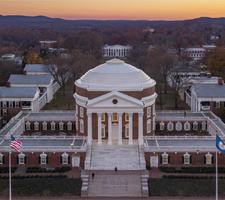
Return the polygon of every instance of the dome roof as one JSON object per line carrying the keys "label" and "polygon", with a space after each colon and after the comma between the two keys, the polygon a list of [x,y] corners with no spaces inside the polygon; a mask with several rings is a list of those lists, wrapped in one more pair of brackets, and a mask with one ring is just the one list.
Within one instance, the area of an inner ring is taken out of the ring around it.
{"label": "dome roof", "polygon": [[140,91],[144,89],[142,88],[146,88],[151,87],[155,85],[155,81],[148,76],[141,70],[131,65],[127,64],[123,61],[118,59],[112,59],[103,64],[100,65],[90,70],[81,77],[80,79],[75,82],[78,87],[85,88],[90,91],[107,91],[111,90],[111,91],[115,90],[120,91]]}

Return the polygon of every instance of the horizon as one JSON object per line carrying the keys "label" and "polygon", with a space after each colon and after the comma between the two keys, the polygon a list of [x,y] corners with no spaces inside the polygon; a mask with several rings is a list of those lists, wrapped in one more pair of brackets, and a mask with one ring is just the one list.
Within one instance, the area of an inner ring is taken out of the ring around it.
{"label": "horizon", "polygon": [[0,0],[1,7],[0,8],[0,12],[2,16],[9,15],[34,16],[46,16],[52,18],[59,18],[67,20],[143,20],[156,21],[160,20],[167,21],[178,21],[198,18],[206,16],[212,18],[219,18],[225,16],[225,2],[222,0],[45,0]]}

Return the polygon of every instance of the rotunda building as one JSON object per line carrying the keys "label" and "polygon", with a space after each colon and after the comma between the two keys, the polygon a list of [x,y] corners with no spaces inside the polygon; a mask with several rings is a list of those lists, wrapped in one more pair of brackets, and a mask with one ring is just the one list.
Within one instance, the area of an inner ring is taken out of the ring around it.
{"label": "rotunda building", "polygon": [[98,140],[97,144],[101,145],[103,140],[106,140],[108,145],[115,144],[121,145],[127,141],[129,145],[133,145],[133,140],[138,140],[141,146],[143,143],[143,136],[153,135],[155,131],[155,100],[157,96],[155,92],[155,86],[156,82],[148,76],[141,70],[118,59],[112,59],[103,64],[96,67],[88,71],[79,79],[75,82],[76,88],[76,92],[74,95],[76,102],[76,132],[80,135],[86,135],[88,145],[90,145],[93,139]]}

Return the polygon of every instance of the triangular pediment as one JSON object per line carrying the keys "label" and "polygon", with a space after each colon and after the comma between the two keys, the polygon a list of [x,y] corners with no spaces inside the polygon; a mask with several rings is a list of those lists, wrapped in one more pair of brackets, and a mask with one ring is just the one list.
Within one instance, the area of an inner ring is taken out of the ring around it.
{"label": "triangular pediment", "polygon": [[90,107],[94,108],[94,107],[98,108],[102,107],[113,107],[117,108],[128,107],[130,108],[135,107],[143,107],[143,105],[142,101],[124,94],[119,92],[112,92],[105,94],[94,99],[88,101],[87,106],[87,107],[91,108]]}

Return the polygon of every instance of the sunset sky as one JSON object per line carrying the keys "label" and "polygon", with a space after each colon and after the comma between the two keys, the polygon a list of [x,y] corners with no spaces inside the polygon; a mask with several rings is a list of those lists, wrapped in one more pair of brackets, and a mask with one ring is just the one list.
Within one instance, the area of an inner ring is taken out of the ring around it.
{"label": "sunset sky", "polygon": [[225,0],[0,0],[0,15],[22,15],[33,16],[42,15],[50,17],[54,17],[68,19],[131,19],[138,20],[136,19],[157,20],[175,20],[190,19],[204,16],[211,17],[225,17]]}

